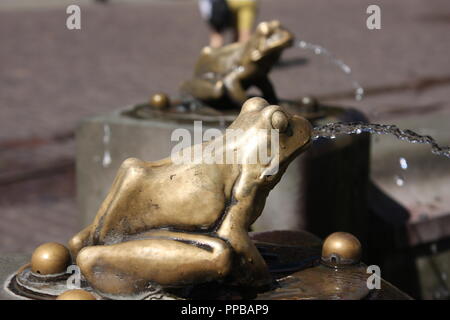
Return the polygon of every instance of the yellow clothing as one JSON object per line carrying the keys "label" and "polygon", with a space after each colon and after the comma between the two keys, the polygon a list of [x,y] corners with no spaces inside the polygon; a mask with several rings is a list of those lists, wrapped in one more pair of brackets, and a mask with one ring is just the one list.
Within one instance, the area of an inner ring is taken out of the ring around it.
{"label": "yellow clothing", "polygon": [[234,18],[234,22],[237,30],[240,31],[248,31],[252,30],[254,24],[256,19],[257,5],[257,0],[227,0],[228,5],[233,14]]}

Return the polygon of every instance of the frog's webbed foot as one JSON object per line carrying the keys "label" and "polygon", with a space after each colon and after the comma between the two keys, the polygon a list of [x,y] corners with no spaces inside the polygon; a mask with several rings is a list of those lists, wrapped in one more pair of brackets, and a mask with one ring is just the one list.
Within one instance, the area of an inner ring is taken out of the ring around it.
{"label": "frog's webbed foot", "polygon": [[156,283],[164,287],[182,286],[223,279],[230,273],[232,262],[232,251],[228,244],[221,239],[205,235],[186,234],[181,232],[155,231],[118,244],[84,247],[77,256],[77,264],[90,285],[101,292],[111,294],[133,294],[144,292],[150,283]]}

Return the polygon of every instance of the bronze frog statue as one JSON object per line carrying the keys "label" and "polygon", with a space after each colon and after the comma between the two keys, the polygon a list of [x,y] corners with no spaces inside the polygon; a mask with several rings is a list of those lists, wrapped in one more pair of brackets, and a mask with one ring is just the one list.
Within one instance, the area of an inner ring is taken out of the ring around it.
{"label": "bronze frog statue", "polygon": [[[271,105],[262,98],[255,97],[248,100],[242,107],[241,112],[222,137],[226,137],[230,130],[241,130],[239,136],[219,152],[242,152],[244,159],[254,146],[260,144],[262,135],[255,134],[256,130],[268,135],[275,130],[278,134],[278,149],[276,158],[272,153],[267,162],[207,163],[203,161],[188,163],[174,163],[171,157],[155,162],[146,162],[133,158],[125,160],[120,168],[109,192],[99,210],[93,223],[72,238],[69,243],[71,254],[87,281],[94,289],[107,294],[133,294],[141,292],[153,284],[163,287],[179,287],[213,281],[225,282],[231,285],[261,287],[271,283],[272,279],[265,262],[248,235],[249,228],[262,212],[268,193],[278,182],[290,162],[310,145],[312,128],[306,119],[289,113],[280,106]],[[221,139],[217,138],[201,145],[206,148]],[[271,171],[276,166],[279,171]]]}
{"label": "bronze frog statue", "polygon": [[230,106],[239,107],[248,99],[246,90],[252,86],[256,86],[261,91],[264,98],[272,104],[279,103],[276,94],[268,75],[273,66],[277,63],[284,49],[291,46],[294,38],[293,34],[280,25],[279,21],[261,22],[247,43],[235,43],[219,48],[205,47],[202,51],[195,68],[194,75],[192,79],[183,83],[181,87],[181,93],[195,98],[212,107],[221,108]]}

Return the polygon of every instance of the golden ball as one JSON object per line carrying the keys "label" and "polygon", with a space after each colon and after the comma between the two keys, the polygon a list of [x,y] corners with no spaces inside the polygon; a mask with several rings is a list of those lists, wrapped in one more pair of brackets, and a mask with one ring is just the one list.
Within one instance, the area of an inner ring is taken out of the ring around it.
{"label": "golden ball", "polygon": [[319,104],[317,99],[313,97],[309,96],[306,96],[301,99],[302,108],[303,107],[306,111],[310,112],[314,112],[317,111],[318,107]]}
{"label": "golden ball", "polygon": [[170,106],[170,99],[167,94],[161,93],[156,93],[151,97],[150,102],[151,106],[162,109],[162,108],[166,108]]}
{"label": "golden ball", "polygon": [[325,264],[337,267],[339,266],[355,264],[359,262],[361,258],[361,243],[356,237],[349,233],[343,232],[335,232],[328,236],[325,240],[322,247],[322,260]]}
{"label": "golden ball", "polygon": [[44,275],[56,274],[65,272],[67,268],[71,262],[71,258],[69,250],[64,246],[58,243],[52,242],[48,242],[50,243],[45,243],[36,248],[32,256],[31,261],[31,271],[37,274]]}
{"label": "golden ball", "polygon": [[69,290],[59,295],[56,299],[57,300],[96,300],[95,296],[89,292],[81,289],[72,289],[74,290]]}

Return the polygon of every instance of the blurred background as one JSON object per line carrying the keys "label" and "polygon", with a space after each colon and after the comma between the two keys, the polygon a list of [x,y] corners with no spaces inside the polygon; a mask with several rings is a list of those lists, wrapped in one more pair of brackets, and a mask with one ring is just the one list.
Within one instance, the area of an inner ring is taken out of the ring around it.
{"label": "blurred background", "polygon": [[[146,101],[154,91],[177,95],[180,82],[191,77],[200,49],[209,43],[208,29],[200,17],[197,0],[112,0],[107,2],[51,0],[1,0],[0,5],[0,253],[29,253],[42,242],[55,241],[65,243],[83,224],[76,201],[75,160],[75,131],[82,119],[113,111],[124,106]],[[406,0],[388,1],[344,0],[261,0],[258,21],[277,19],[300,40],[320,44],[352,68],[352,77],[365,89],[366,95],[361,101],[355,101],[351,79],[328,60],[311,52],[298,49],[288,49],[270,75],[280,97],[293,99],[306,95],[315,96],[321,102],[356,108],[367,116],[370,122],[394,124],[433,136],[441,144],[450,146],[450,2],[446,0]],[[390,233],[374,232],[381,244],[386,237],[401,238],[396,248],[392,247],[384,265],[387,272],[381,275],[416,298],[445,299],[450,298],[450,160],[432,155],[427,147],[409,148],[402,153],[396,144],[375,136],[372,140],[371,161],[371,179],[406,209],[403,218],[381,217]],[[66,8],[70,3],[81,6],[81,30],[67,30],[66,25]],[[381,30],[367,30],[367,6],[377,4],[381,9]],[[378,264],[374,255],[368,263]]]}

